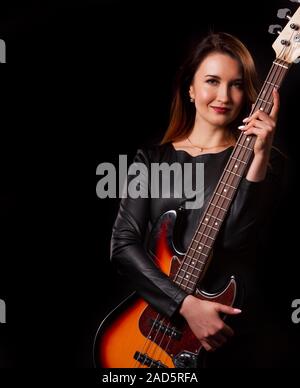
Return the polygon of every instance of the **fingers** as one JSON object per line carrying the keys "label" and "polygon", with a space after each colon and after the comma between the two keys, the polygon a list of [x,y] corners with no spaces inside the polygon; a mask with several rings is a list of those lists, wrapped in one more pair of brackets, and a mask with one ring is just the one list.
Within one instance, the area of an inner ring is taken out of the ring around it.
{"label": "fingers", "polygon": [[250,118],[245,119],[244,122],[247,124],[238,128],[245,133],[247,135],[256,135],[265,138],[270,134],[274,132],[276,124],[274,120],[263,112],[256,114],[257,118],[252,118],[255,116],[254,115]]}
{"label": "fingers", "polygon": [[264,126],[275,127],[275,121],[268,115],[264,112],[262,111],[258,111],[250,117],[243,120],[243,121],[245,125],[240,127],[240,129],[250,128],[252,126],[256,126],[258,127],[262,125]]}
{"label": "fingers", "polygon": [[234,332],[232,328],[224,323],[224,328],[223,326],[222,333],[227,337],[232,337],[234,336]]}
{"label": "fingers", "polygon": [[245,135],[255,135],[265,140],[267,137],[269,132],[271,133],[272,131],[268,129],[256,127],[252,127],[249,129],[242,130],[244,131]]}
{"label": "fingers", "polygon": [[227,337],[221,333],[217,333],[214,337],[213,339],[216,344],[217,347],[219,347],[226,343],[227,341]]}
{"label": "fingers", "polygon": [[215,350],[225,344],[229,338],[233,336],[233,331],[229,326],[225,325],[226,326],[224,329],[223,333],[219,332],[212,336],[206,337],[207,338],[201,340],[201,343],[205,349],[206,350],[210,352],[214,351]]}
{"label": "fingers", "polygon": [[280,107],[280,98],[279,93],[277,89],[274,89],[273,92],[273,106],[272,110],[270,114],[270,116],[273,120],[277,121],[279,111]]}
{"label": "fingers", "polygon": [[216,310],[223,313],[233,315],[240,314],[241,312],[241,310],[236,308],[234,308],[230,306],[218,303],[216,305]]}
{"label": "fingers", "polygon": [[215,350],[215,348],[213,348],[206,340],[202,340],[200,341],[202,345],[206,351],[211,352]]}
{"label": "fingers", "polygon": [[[245,118],[243,121],[247,127],[247,125],[253,125],[254,120],[264,122],[268,124],[273,127],[277,126],[276,125],[277,120],[280,107],[280,98],[279,93],[277,89],[272,90],[273,98],[273,106],[270,114],[269,115],[263,111],[263,108],[259,109],[249,117]],[[239,129],[243,129],[242,125]]]}

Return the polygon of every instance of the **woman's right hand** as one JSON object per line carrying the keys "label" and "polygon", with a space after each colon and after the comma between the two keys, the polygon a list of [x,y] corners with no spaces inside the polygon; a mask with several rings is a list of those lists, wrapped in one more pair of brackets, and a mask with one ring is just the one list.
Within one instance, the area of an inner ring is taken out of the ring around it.
{"label": "woman's right hand", "polygon": [[231,315],[235,315],[241,313],[241,309],[236,309],[232,307],[218,303],[208,301],[199,299],[189,294],[184,300],[179,311],[181,315],[185,318],[190,328],[202,345],[207,351],[213,351],[221,346],[226,342],[228,338],[232,337],[234,333],[232,329],[220,318],[219,313],[223,313]]}

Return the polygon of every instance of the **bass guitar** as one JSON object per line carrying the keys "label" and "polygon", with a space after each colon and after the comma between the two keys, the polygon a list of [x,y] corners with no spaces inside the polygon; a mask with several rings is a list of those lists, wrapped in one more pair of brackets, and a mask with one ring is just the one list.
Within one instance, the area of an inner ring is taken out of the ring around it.
{"label": "bass guitar", "polygon": [[[197,367],[197,361],[202,345],[192,332],[184,319],[179,317],[170,320],[158,313],[142,299],[133,294],[108,315],[101,324],[96,335],[94,345],[94,361],[96,367],[113,368],[192,368]],[[237,292],[237,285],[234,277],[230,278],[225,288],[220,293],[210,294],[201,290],[198,286],[209,264],[212,253],[213,246],[242,178],[245,174],[253,156],[255,137],[241,133],[218,183],[208,203],[187,251],[183,253],[176,250],[173,243],[173,231],[177,216],[177,211],[169,211],[161,217],[152,232],[152,243],[150,251],[158,267],[173,280],[176,284],[187,292],[199,298],[231,306],[234,304]],[[250,114],[260,109],[267,113],[271,112],[273,101],[272,92],[275,87],[279,88],[292,64],[300,55],[300,6],[292,17],[287,15],[285,10],[280,10],[279,15],[288,17],[289,21],[283,30],[279,34],[273,45],[276,54],[276,58],[273,63]],[[274,32],[279,26],[270,26],[270,32]]]}

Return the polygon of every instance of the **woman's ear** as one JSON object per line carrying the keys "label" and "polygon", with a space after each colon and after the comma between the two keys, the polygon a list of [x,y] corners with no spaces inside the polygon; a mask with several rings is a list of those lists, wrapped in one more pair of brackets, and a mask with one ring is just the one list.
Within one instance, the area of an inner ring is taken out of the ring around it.
{"label": "woman's ear", "polygon": [[194,89],[192,85],[190,85],[189,92],[190,100],[191,102],[195,101],[195,98]]}

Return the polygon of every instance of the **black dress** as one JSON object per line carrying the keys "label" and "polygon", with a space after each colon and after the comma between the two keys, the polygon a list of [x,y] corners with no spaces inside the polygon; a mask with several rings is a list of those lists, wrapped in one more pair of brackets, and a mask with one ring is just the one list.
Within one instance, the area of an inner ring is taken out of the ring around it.
{"label": "black dress", "polygon": [[[214,190],[233,149],[233,146],[217,154],[206,154],[193,157],[185,151],[175,150],[172,143],[137,151],[134,163],[142,163],[147,167],[146,172],[140,176],[140,188],[144,193],[148,193],[147,198],[123,198],[113,229],[111,244],[111,260],[116,265],[119,272],[128,278],[136,291],[161,314],[170,317],[177,312],[187,294],[158,269],[147,252],[148,237],[155,222],[166,211],[181,208],[175,244],[182,251],[186,250],[192,238],[206,204]],[[214,366],[245,366],[264,363],[266,357],[257,357],[257,353],[260,349],[259,331],[266,338],[264,324],[267,320],[265,312],[262,283],[263,277],[259,274],[260,258],[258,251],[262,239],[266,237],[265,230],[282,192],[282,186],[285,163],[281,153],[273,148],[266,179],[262,182],[254,183],[243,178],[214,246],[213,258],[201,286],[206,291],[213,292],[221,290],[232,274],[237,278],[239,289],[239,297],[237,302],[243,311],[240,315],[229,318],[228,323],[235,331],[235,339],[208,358],[207,365]],[[160,185],[160,198],[150,198],[151,188],[151,163],[165,163],[178,163],[182,166],[186,163],[191,163],[196,171],[195,163],[204,163],[204,183],[203,187],[204,203],[201,208],[192,209],[186,208],[186,203],[191,200],[184,195],[184,189],[178,196],[178,185],[174,184],[174,180],[170,180],[171,188],[170,193],[163,193],[164,185]],[[129,185],[134,176],[127,176]],[[225,363],[224,365],[224,352],[226,352]]]}

